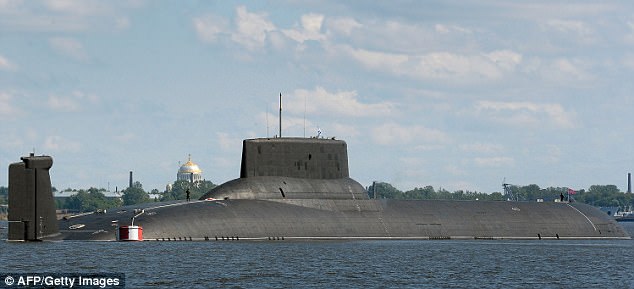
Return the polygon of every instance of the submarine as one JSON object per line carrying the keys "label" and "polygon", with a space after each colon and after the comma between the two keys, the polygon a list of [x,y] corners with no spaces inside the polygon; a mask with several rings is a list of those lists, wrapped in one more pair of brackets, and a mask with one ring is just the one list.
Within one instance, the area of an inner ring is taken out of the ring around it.
{"label": "submarine", "polygon": [[274,137],[243,140],[240,173],[240,177],[217,186],[197,200],[185,201],[155,202],[80,214],[57,220],[49,172],[53,163],[52,157],[30,155],[9,166],[9,241],[79,240],[112,241],[118,240],[119,228],[136,225],[142,230],[142,241],[281,240],[421,239],[426,240],[465,239],[631,239],[615,220],[595,207],[580,203],[556,202],[422,200],[371,199],[362,185],[349,176],[347,146],[344,140],[317,138]]}

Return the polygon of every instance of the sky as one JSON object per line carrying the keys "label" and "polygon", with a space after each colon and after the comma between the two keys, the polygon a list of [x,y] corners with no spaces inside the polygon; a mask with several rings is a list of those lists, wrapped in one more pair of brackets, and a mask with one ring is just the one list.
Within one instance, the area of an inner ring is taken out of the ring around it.
{"label": "sky", "polygon": [[242,138],[273,137],[277,132],[279,93],[283,98],[283,136],[308,137],[318,134],[347,141],[350,175],[366,187],[374,181],[387,182],[404,191],[429,185],[437,189],[500,192],[504,181],[511,184],[586,189],[593,185],[614,184],[622,191],[627,190],[627,173],[634,171],[634,119],[634,1],[388,1],[196,1],[0,0],[0,176],[0,186],[8,185],[8,165],[31,153],[53,156],[52,183],[57,189],[98,187],[113,190],[127,187],[129,170],[145,190],[160,189],[175,181],[178,167],[190,157],[203,171],[203,177],[217,184],[239,177]]}

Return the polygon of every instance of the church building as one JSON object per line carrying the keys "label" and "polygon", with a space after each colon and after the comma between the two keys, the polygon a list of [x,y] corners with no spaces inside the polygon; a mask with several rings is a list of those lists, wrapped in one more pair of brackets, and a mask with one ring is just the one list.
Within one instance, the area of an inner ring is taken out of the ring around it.
{"label": "church building", "polygon": [[190,182],[193,183],[203,180],[202,175],[202,171],[199,167],[199,166],[192,162],[191,159],[191,155],[189,155],[189,157],[188,162],[180,166],[180,167],[177,174],[177,180],[185,180]]}

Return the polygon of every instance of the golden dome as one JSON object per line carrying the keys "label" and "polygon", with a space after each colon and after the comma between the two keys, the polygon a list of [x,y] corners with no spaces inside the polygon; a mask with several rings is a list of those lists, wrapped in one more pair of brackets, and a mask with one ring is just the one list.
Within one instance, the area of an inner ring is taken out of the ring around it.
{"label": "golden dome", "polygon": [[179,169],[178,173],[181,174],[192,174],[190,173],[197,174],[201,174],[202,172],[202,170],[196,164],[191,161],[191,156],[190,154],[188,162],[182,165]]}

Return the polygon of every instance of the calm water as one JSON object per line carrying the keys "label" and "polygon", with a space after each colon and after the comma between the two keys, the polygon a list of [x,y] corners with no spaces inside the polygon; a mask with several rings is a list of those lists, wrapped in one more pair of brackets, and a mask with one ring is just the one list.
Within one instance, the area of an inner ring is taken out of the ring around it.
{"label": "calm water", "polygon": [[[634,288],[634,240],[606,241],[480,241],[445,240],[441,241],[359,241],[337,242],[291,242],[287,241],[255,242],[230,241],[222,242],[152,242],[130,243],[104,242],[72,242],[8,243],[0,240],[0,272],[122,272],[126,274],[127,288],[215,288],[219,287],[240,288],[387,288],[391,287],[404,288]],[[634,233],[634,224],[626,224],[628,230]],[[3,229],[0,238],[7,239]],[[6,222],[0,222],[0,227],[6,227]]]}

